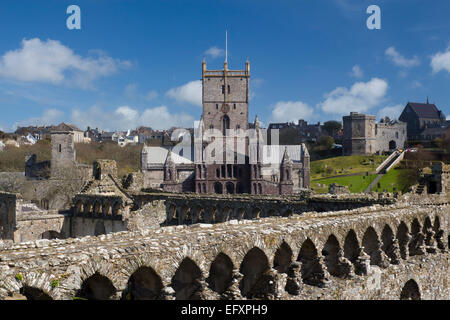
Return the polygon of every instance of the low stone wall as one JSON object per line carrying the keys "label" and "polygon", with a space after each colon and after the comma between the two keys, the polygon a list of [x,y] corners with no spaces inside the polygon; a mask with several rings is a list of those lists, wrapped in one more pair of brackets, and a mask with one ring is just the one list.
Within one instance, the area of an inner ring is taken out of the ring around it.
{"label": "low stone wall", "polygon": [[70,236],[70,227],[68,222],[70,218],[60,214],[55,213],[53,214],[46,214],[38,216],[32,216],[22,217],[16,221],[16,227],[17,229],[14,234],[15,242],[21,242],[32,241],[40,239],[66,238]]}

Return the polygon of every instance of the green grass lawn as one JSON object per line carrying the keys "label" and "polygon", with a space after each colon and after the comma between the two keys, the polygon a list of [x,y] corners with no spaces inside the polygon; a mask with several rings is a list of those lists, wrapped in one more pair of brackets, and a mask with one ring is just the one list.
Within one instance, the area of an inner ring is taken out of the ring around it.
{"label": "green grass lawn", "polygon": [[340,175],[360,173],[374,171],[388,156],[371,155],[373,156],[364,156],[343,156],[321,160],[311,161],[310,167],[311,169],[311,181],[324,178]]}
{"label": "green grass lawn", "polygon": [[[364,191],[376,177],[376,175],[370,175],[366,176],[364,175],[362,176],[356,176],[342,177],[330,178],[311,180],[311,188],[313,188],[316,193],[327,193],[329,185],[333,183],[337,183],[338,185],[345,186],[349,187],[350,192],[355,193],[359,193]],[[318,187],[318,183],[322,185],[326,185],[326,187]]]}
{"label": "green grass lawn", "polygon": [[414,170],[410,169],[393,169],[383,176],[379,182],[380,186],[381,187],[375,186],[372,191],[381,192],[385,190],[388,192],[400,191],[404,193],[407,192],[409,187],[417,183],[417,177]]}

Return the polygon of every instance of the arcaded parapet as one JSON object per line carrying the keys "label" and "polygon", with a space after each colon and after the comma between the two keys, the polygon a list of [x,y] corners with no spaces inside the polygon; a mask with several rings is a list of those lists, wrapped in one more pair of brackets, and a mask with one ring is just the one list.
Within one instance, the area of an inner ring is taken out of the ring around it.
{"label": "arcaded parapet", "polygon": [[240,299],[244,298],[287,299],[448,299],[449,291],[447,282],[448,266],[448,239],[449,205],[413,206],[398,204],[389,206],[375,206],[347,211],[320,213],[309,213],[303,216],[269,218],[261,220],[236,220],[216,225],[177,226],[138,232],[123,232],[95,237],[61,240],[43,240],[15,245],[0,243],[0,297],[20,293],[29,298],[43,297],[57,299],[70,299],[77,297],[92,299]]}

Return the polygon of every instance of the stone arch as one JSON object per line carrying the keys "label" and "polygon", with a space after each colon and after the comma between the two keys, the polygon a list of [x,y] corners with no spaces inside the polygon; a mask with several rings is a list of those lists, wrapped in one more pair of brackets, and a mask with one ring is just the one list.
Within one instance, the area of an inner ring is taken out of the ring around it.
{"label": "stone arch", "polygon": [[180,210],[180,215],[178,223],[181,224],[188,222],[189,222],[193,219],[190,216],[190,209],[185,203]]}
{"label": "stone arch", "polygon": [[441,251],[445,251],[445,245],[443,241],[443,236],[444,232],[441,228],[440,225],[440,221],[439,216],[436,215],[433,226],[434,236],[437,242],[437,246]]}
{"label": "stone arch", "polygon": [[400,254],[403,259],[407,259],[408,255],[408,245],[410,238],[409,230],[405,222],[401,221],[401,222],[397,228],[397,232],[396,237],[398,241],[400,252]]}
{"label": "stone arch", "polygon": [[243,296],[251,298],[257,293],[258,282],[264,280],[262,275],[270,269],[269,261],[265,253],[259,247],[254,247],[248,251],[243,260],[240,267],[240,271],[243,275],[240,285],[240,289]]}
{"label": "stone arch", "polygon": [[96,222],[94,231],[94,235],[97,236],[104,234],[106,234],[106,230],[103,219]]}
{"label": "stone arch", "polygon": [[110,279],[98,273],[94,273],[93,275],[84,280],[81,286],[76,295],[76,297],[89,300],[109,300],[113,299],[117,291]]}
{"label": "stone arch", "polygon": [[303,243],[301,247],[297,261],[301,261],[301,271],[303,282],[307,284],[322,287],[328,279],[323,267],[321,260],[318,255],[316,247],[311,239],[307,238]]}
{"label": "stone arch", "polygon": [[78,200],[75,205],[75,214],[78,215],[82,213],[83,213],[83,204],[81,200]]}
{"label": "stone arch", "polygon": [[412,279],[409,279],[405,284],[401,291],[400,296],[400,300],[421,300],[421,296],[420,289],[417,283],[417,282]]}
{"label": "stone arch", "polygon": [[209,208],[204,214],[204,222],[207,223],[212,223],[215,221],[218,210],[217,209],[215,206],[211,206],[213,207],[209,207]]}
{"label": "stone arch", "polygon": [[360,248],[358,240],[355,232],[352,228],[347,234],[344,241],[344,257],[351,261],[353,263],[355,263],[358,258],[359,254],[359,248]]}
{"label": "stone arch", "polygon": [[229,256],[221,252],[220,252],[212,263],[209,272],[209,276],[206,280],[210,288],[214,291],[220,294],[224,293],[227,290],[231,283],[233,275],[233,271],[234,267],[233,263]]}
{"label": "stone arch", "polygon": [[378,265],[381,259],[380,254],[380,242],[378,238],[378,236],[374,228],[369,226],[364,234],[362,241],[362,245],[364,248],[364,252],[368,254],[370,257],[370,264],[373,265]]}
{"label": "stone arch", "polygon": [[341,272],[339,270],[339,266],[338,255],[341,248],[339,242],[336,237],[332,234],[328,237],[328,238],[322,250],[322,254],[324,257],[324,261],[329,273],[334,276],[340,276]]}
{"label": "stone arch", "polygon": [[160,276],[155,272],[153,268],[147,266],[143,266],[139,268],[131,275],[127,284],[127,287],[123,294],[123,298],[127,300],[155,300],[159,298],[163,287],[163,284]]}
{"label": "stone arch", "polygon": [[47,293],[43,290],[35,287],[27,286],[23,286],[20,290],[20,294],[24,296],[27,300],[53,300],[53,298]]}
{"label": "stone arch", "polygon": [[226,190],[227,194],[234,194],[235,192],[235,187],[233,183],[229,181],[229,182],[226,183]]}
{"label": "stone arch", "polygon": [[284,241],[283,241],[279,247],[277,249],[274,256],[274,260],[273,265],[275,270],[276,269],[278,273],[287,273],[288,269],[292,262],[293,258],[293,252],[290,246]]}
{"label": "stone arch", "polygon": [[178,222],[178,216],[177,207],[175,204],[171,203],[166,207],[167,213],[167,223],[170,224],[177,224]]}
{"label": "stone arch", "polygon": [[93,214],[96,215],[100,215],[102,211],[102,206],[100,202],[98,201],[96,201],[94,205],[94,207]]}
{"label": "stone arch", "polygon": [[201,270],[197,265],[192,259],[186,257],[183,259],[173,277],[171,285],[175,291],[175,295],[177,300],[198,300],[197,292],[201,287],[199,282],[203,280],[203,276]]}
{"label": "stone arch", "polygon": [[273,208],[272,208],[268,210],[267,211],[267,216],[269,217],[274,216],[278,216],[279,214],[277,210]]}
{"label": "stone arch", "polygon": [[104,216],[108,216],[112,215],[112,209],[111,205],[109,201],[106,201],[103,205],[102,209],[102,213]]}
{"label": "stone arch", "polygon": [[412,222],[411,227],[411,240],[409,241],[409,245],[408,247],[409,251],[409,255],[411,256],[424,254],[424,250],[423,243],[424,237],[422,231],[422,227],[420,223],[416,217]]}
{"label": "stone arch", "polygon": [[84,206],[84,214],[88,215],[89,214],[93,213],[93,206],[92,202],[88,201],[87,200]]}
{"label": "stone arch", "polygon": [[243,207],[236,209],[237,216],[236,216],[238,220],[242,220],[245,216],[246,215],[246,211],[245,208],[241,208]]}
{"label": "stone arch", "polygon": [[122,204],[119,202],[115,202],[115,204],[114,204],[112,212],[114,216],[117,216],[122,214]]}
{"label": "stone arch", "polygon": [[220,211],[219,212],[216,216],[216,222],[224,222],[228,220],[231,215],[232,209],[228,206],[226,206]]}
{"label": "stone arch", "polygon": [[259,207],[256,207],[252,210],[251,215],[251,219],[258,219],[260,218],[261,210]]}
{"label": "stone arch", "polygon": [[[392,140],[390,141],[389,142],[389,150],[393,150],[397,148],[396,141]],[[398,136],[398,133],[397,134]]]}
{"label": "stone arch", "polygon": [[223,192],[223,186],[221,182],[215,182],[214,185],[214,192],[218,194],[222,194]]}
{"label": "stone arch", "polygon": [[422,232],[425,233],[426,233],[428,228],[432,228],[433,227],[432,225],[431,220],[427,215],[424,221]]}
{"label": "stone arch", "polygon": [[49,230],[42,233],[39,238],[42,239],[49,239],[47,240],[56,239],[62,239],[62,237],[60,233],[54,230]]}
{"label": "stone arch", "polygon": [[196,223],[200,222],[200,223],[204,221],[204,217],[203,216],[204,210],[201,206],[197,206],[194,210],[193,221],[191,222]]}
{"label": "stone arch", "polygon": [[397,264],[399,263],[399,253],[400,255],[399,249],[398,240],[395,239],[394,236],[393,232],[391,228],[387,223],[382,230],[381,241],[381,248],[383,251],[389,258],[392,263]]}

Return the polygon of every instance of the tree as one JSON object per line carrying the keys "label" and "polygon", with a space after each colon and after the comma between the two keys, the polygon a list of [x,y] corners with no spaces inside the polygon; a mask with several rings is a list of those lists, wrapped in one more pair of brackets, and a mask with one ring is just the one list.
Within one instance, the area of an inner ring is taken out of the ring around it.
{"label": "tree", "polygon": [[332,136],[340,130],[342,129],[342,125],[340,122],[336,121],[328,121],[323,124],[323,129],[327,132],[329,136]]}
{"label": "tree", "polygon": [[334,143],[335,143],[333,138],[330,136],[321,136],[318,141],[317,143],[320,147],[321,146],[325,147],[326,150],[329,150],[333,148]]}

